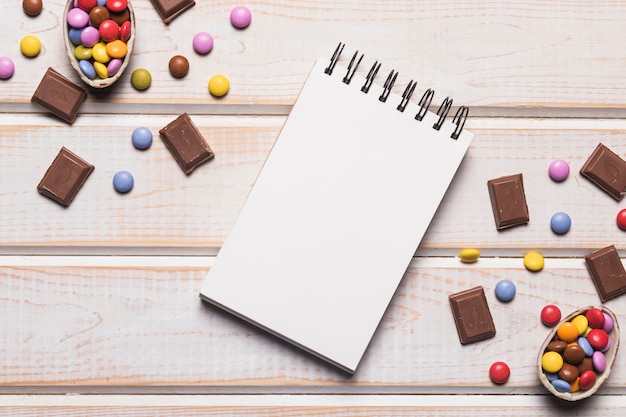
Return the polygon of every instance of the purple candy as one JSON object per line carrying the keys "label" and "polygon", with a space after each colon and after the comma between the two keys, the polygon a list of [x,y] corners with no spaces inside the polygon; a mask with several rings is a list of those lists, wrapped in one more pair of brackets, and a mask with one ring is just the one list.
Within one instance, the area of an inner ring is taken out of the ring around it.
{"label": "purple candy", "polygon": [[89,48],[94,46],[100,39],[100,34],[98,29],[93,26],[86,26],[82,31],[80,36],[81,42],[85,47]]}
{"label": "purple candy", "polygon": [[193,41],[193,48],[197,53],[202,54],[206,54],[212,50],[214,41],[212,37],[209,33],[205,32],[199,32],[194,36]]}
{"label": "purple candy", "polygon": [[115,58],[117,59],[113,59],[108,63],[107,68],[109,77],[113,76],[114,75],[118,72],[122,65],[122,61],[123,60]]}
{"label": "purple candy", "polygon": [[74,28],[81,28],[86,27],[89,22],[89,16],[86,12],[79,8],[73,8],[68,12],[67,17],[67,21],[70,26]]}
{"label": "purple candy", "polygon": [[607,313],[603,312],[605,319],[605,320],[604,324],[602,328],[606,333],[610,333],[612,330],[614,326],[613,320],[612,319]]}
{"label": "purple candy", "polygon": [[603,353],[598,351],[596,351],[592,356],[592,360],[593,368],[598,372],[604,372],[606,368],[606,359]]}
{"label": "purple candy", "polygon": [[549,176],[555,181],[563,181],[568,177],[570,170],[569,164],[565,161],[561,159],[555,160],[550,164],[549,169]]}
{"label": "purple candy", "polygon": [[230,14],[230,18],[231,24],[237,28],[241,29],[246,27],[250,24],[251,20],[251,12],[247,7],[243,6],[237,6],[232,9]]}
{"label": "purple candy", "polygon": [[14,64],[12,60],[8,57],[4,56],[0,56],[0,79],[6,79],[11,78],[14,73]]}
{"label": "purple candy", "polygon": [[600,352],[604,353],[608,351],[611,347],[611,341],[609,337],[607,344],[601,350],[600,348]]}

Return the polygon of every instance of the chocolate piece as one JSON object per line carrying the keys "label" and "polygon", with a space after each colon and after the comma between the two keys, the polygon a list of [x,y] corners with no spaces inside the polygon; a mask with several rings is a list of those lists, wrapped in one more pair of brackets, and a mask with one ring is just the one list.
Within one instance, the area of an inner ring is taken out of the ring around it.
{"label": "chocolate piece", "polygon": [[194,0],[151,0],[151,2],[161,17],[164,23],[168,24],[179,15],[196,4]]}
{"label": "chocolate piece", "polygon": [[580,170],[580,174],[587,178],[607,193],[616,200],[620,201],[626,192],[626,162],[600,142]]}
{"label": "chocolate piece", "polygon": [[488,181],[488,187],[495,221],[497,230],[501,230],[506,228],[529,223],[529,214],[524,191],[522,173],[493,179]]}
{"label": "chocolate piece", "polygon": [[190,118],[185,112],[179,117],[162,129],[159,132],[162,139],[180,166],[186,174],[189,174],[199,165],[213,158],[214,154],[208,144]]}
{"label": "chocolate piece", "polygon": [[496,330],[482,286],[479,286],[474,288],[450,295],[449,299],[461,345],[466,344],[489,338],[495,336]]}
{"label": "chocolate piece", "polygon": [[51,67],[49,67],[31,99],[31,101],[41,105],[68,123],[72,124],[76,117],[80,106],[87,97],[86,91],[74,84]]}
{"label": "chocolate piece", "polygon": [[602,302],[612,299],[622,294],[626,293],[626,272],[614,244],[596,251],[585,256],[586,265]]}
{"label": "chocolate piece", "polygon": [[36,189],[43,195],[50,198],[62,205],[67,206],[70,204],[83,184],[94,169],[94,166],[88,163],[64,147],[63,146],[44,175]]}

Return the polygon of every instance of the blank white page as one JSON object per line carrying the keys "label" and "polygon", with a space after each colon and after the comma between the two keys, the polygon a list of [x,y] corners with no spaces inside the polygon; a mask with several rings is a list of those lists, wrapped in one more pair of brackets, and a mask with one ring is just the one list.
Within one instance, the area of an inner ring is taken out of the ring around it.
{"label": "blank white page", "polygon": [[447,121],[439,131],[432,128],[438,117],[429,112],[421,123],[413,118],[420,108],[411,101],[403,113],[397,110],[401,97],[392,93],[385,104],[377,100],[383,88],[375,83],[367,94],[360,91],[364,78],[355,75],[349,86],[341,81],[347,69],[336,66],[331,77],[323,72],[329,60],[321,59],[314,66],[237,219],[201,289],[202,298],[330,362],[348,372],[354,372],[468,147],[473,135],[465,130],[456,141],[450,137],[455,126]]}

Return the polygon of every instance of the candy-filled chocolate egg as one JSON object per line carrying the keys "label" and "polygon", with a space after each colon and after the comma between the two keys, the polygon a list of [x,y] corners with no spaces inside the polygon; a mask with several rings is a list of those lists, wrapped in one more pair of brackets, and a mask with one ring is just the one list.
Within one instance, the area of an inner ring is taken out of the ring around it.
{"label": "candy-filled chocolate egg", "polygon": [[614,313],[604,306],[596,307],[589,306],[579,309],[567,316],[552,329],[540,348],[537,360],[539,378],[547,390],[557,397],[569,401],[575,401],[589,397],[596,392],[608,377],[615,361],[619,346],[620,338],[620,330]]}
{"label": "candy-filled chocolate egg", "polygon": [[94,88],[104,88],[112,85],[119,79],[129,65],[135,40],[135,18],[133,8],[129,0],[107,1],[104,5],[100,5],[95,1],[80,1],[68,0],[65,9],[63,18],[65,47],[71,64],[83,82]]}

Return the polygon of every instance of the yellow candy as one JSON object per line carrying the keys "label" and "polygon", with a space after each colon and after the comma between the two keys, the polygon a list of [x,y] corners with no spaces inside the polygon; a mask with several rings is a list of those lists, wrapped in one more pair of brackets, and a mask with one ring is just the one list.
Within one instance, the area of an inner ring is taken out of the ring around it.
{"label": "yellow candy", "polygon": [[93,63],[96,73],[99,77],[104,79],[109,77],[108,73],[108,69],[107,66],[102,63],[98,62]]}
{"label": "yellow candy", "polygon": [[88,60],[92,58],[92,48],[89,48],[82,45],[78,45],[74,50],[74,56],[79,60]]}
{"label": "yellow candy", "polygon": [[127,51],[127,47],[126,43],[118,39],[113,41],[106,44],[106,51],[110,57],[115,58],[121,59],[126,55]]}
{"label": "yellow candy", "polygon": [[528,252],[524,257],[524,266],[529,270],[534,272],[539,271],[544,268],[544,260],[543,256],[536,252]]}
{"label": "yellow candy", "polygon": [[588,327],[582,335],[582,336],[587,337],[589,333],[592,329],[591,327]]}
{"label": "yellow candy", "polygon": [[579,335],[583,335],[588,327],[588,320],[585,315],[578,315],[572,319],[571,322],[577,327]]}
{"label": "yellow candy", "polygon": [[40,40],[36,37],[32,35],[24,36],[20,42],[20,49],[23,55],[29,57],[33,57],[37,56],[40,52],[41,48],[41,44]]}
{"label": "yellow candy", "polygon": [[559,353],[552,351],[544,353],[542,357],[541,364],[544,371],[551,373],[556,373],[562,368],[563,364],[563,358]]}
{"label": "yellow candy", "polygon": [[228,92],[230,84],[228,78],[223,75],[215,75],[209,80],[208,87],[209,91],[213,96],[220,97],[224,96]]}
{"label": "yellow candy", "polygon": [[105,64],[109,62],[111,58],[107,52],[107,48],[105,43],[103,42],[99,42],[92,47],[92,55],[95,61]]}
{"label": "yellow candy", "polygon": [[558,326],[557,333],[559,339],[564,341],[568,343],[573,341],[577,339],[579,335],[578,328],[571,322],[565,322]]}
{"label": "yellow candy", "polygon": [[480,251],[476,249],[465,249],[461,251],[460,256],[460,260],[465,263],[471,263],[475,262],[479,259],[480,255]]}

